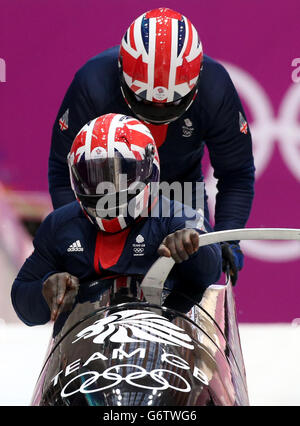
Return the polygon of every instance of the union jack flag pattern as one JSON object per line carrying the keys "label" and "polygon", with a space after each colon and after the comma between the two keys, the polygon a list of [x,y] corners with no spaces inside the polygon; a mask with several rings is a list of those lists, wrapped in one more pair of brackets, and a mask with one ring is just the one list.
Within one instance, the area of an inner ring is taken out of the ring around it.
{"label": "union jack flag pattern", "polygon": [[161,103],[168,102],[173,102],[180,99],[186,95],[193,89],[197,82],[202,64],[203,56],[202,45],[195,28],[189,20],[180,13],[164,8],[160,8],[145,13],[133,22],[123,37],[120,49],[120,54],[125,82],[132,91],[141,98],[148,101]]}
{"label": "union jack flag pattern", "polygon": [[68,129],[69,110],[68,108],[59,120],[59,122],[60,130],[63,131]]}
{"label": "union jack flag pattern", "polygon": [[239,114],[239,120],[240,132],[244,134],[247,134],[248,132],[248,124],[243,115],[240,111]]}
{"label": "union jack flag pattern", "polygon": [[84,154],[84,160],[114,158],[116,150],[123,158],[141,161],[145,156],[145,149],[148,144],[152,144],[155,150],[154,163],[159,170],[159,161],[158,152],[152,135],[149,129],[137,119],[129,116],[111,113],[97,118],[93,120],[84,126],[77,135],[72,146],[70,153],[70,160],[72,165],[78,163]]}

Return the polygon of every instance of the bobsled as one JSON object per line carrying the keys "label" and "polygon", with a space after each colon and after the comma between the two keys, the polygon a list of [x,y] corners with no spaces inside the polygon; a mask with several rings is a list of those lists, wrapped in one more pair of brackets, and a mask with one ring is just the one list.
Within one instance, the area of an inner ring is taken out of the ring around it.
{"label": "bobsled", "polygon": [[[116,277],[84,284],[85,292],[89,294],[89,301],[80,293],[78,302],[68,317],[63,319],[64,313],[59,317],[54,326],[49,352],[37,384],[32,405],[105,405],[109,406],[136,405],[148,406],[217,405],[247,405],[248,401],[245,371],[236,319],[234,298],[231,284],[229,279],[225,285],[213,285],[207,288],[200,303],[192,307],[186,314],[155,304],[144,302],[142,292],[131,297],[128,285],[135,277]],[[118,286],[118,281],[126,281],[126,286]]]}
{"label": "bobsled", "polygon": [[[163,301],[168,291],[167,284],[174,261],[168,258],[159,258],[144,278],[133,276],[114,276],[93,280],[80,286],[77,302],[70,312],[62,312],[55,322],[44,364],[34,390],[31,405],[38,406],[228,406],[249,405],[246,375],[236,315],[234,291],[228,274],[224,283],[208,286],[198,303],[193,303],[186,313],[163,306]],[[200,237],[200,245],[237,239],[295,239],[300,237],[300,230],[294,230],[261,234],[261,228],[258,233],[248,229],[211,233]]]}

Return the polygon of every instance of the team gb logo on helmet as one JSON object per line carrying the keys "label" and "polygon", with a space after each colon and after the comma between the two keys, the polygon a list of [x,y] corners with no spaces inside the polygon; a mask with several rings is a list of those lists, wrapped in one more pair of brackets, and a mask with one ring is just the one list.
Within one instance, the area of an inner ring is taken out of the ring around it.
{"label": "team gb logo on helmet", "polygon": [[[93,342],[97,344],[103,344],[107,338],[110,342],[119,343],[142,342],[147,341],[161,343],[176,346],[181,346],[188,349],[194,349],[191,338],[179,327],[170,322],[168,319],[149,311],[131,309],[112,314],[100,320],[96,321],[91,325],[85,328],[76,335],[77,338],[71,343],[75,343],[81,339],[86,339],[93,338]],[[129,336],[129,331],[131,332]]]}

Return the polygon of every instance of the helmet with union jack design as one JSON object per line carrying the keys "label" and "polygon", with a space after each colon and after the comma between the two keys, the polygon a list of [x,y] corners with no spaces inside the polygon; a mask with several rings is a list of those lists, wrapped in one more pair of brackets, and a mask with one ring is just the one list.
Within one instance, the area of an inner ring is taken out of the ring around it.
{"label": "helmet with union jack design", "polygon": [[119,63],[121,90],[127,103],[135,115],[142,120],[154,124],[161,124],[168,123],[177,119],[187,110],[196,97],[200,72],[202,68],[203,58],[202,45],[196,30],[190,21],[182,14],[166,8],[159,8],[145,13],[138,17],[130,26],[123,37],[120,48]]}
{"label": "helmet with union jack design", "polygon": [[71,185],[76,197],[85,213],[93,224],[97,225],[100,230],[113,233],[118,232],[127,227],[140,217],[148,215],[150,209],[156,202],[159,188],[160,168],[158,153],[154,140],[148,128],[135,118],[119,114],[110,113],[96,118],[85,125],[79,132],[75,138],[68,156],[68,163],[70,174]]}

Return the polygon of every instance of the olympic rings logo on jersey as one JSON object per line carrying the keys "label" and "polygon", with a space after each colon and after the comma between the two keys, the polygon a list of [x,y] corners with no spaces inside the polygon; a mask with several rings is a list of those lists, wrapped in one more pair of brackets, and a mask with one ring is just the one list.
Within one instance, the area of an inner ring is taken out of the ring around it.
{"label": "olympic rings logo on jersey", "polygon": [[144,248],[135,248],[133,249],[134,253],[144,253]]}
{"label": "olympic rings logo on jersey", "polygon": [[[222,62],[229,73],[241,98],[252,114],[252,121],[250,125],[253,138],[253,147],[256,170],[256,180],[260,177],[270,162],[276,144],[277,144],[283,160],[290,171],[297,181],[300,181],[300,125],[298,122],[298,117],[300,110],[300,85],[296,84],[292,84],[285,94],[278,111],[278,116],[275,117],[272,104],[263,88],[249,73],[234,65]],[[245,254],[263,260],[272,262],[283,261],[291,261],[300,258],[300,243],[297,241],[286,242],[248,241],[243,241],[241,245]],[[216,192],[216,181],[213,177],[213,170],[211,166],[208,171],[205,179],[207,191],[209,195],[209,208],[212,214],[214,207],[214,203]]]}

